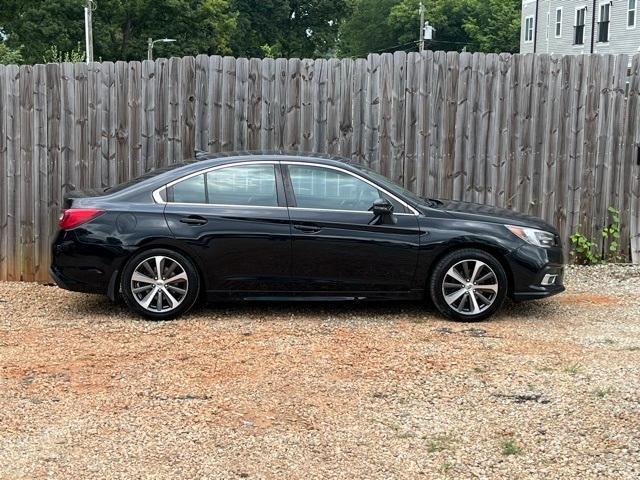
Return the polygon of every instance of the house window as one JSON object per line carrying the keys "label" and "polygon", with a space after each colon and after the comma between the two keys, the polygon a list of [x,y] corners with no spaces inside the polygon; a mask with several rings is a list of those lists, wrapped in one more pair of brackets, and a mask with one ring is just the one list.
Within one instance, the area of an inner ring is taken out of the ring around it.
{"label": "house window", "polygon": [[526,44],[527,43],[533,42],[534,34],[534,18],[533,16],[529,16],[525,18],[525,30],[524,34],[525,36],[524,40]]}
{"label": "house window", "polygon": [[605,43],[609,41],[610,10],[611,5],[608,1],[600,5],[600,12],[598,26],[598,42]]}
{"label": "house window", "polygon": [[562,12],[563,14],[562,8],[557,8],[556,11],[555,33],[555,38],[560,38],[562,34]]}
{"label": "house window", "polygon": [[547,41],[549,38],[549,33],[550,17],[550,13],[547,13],[546,25],[547,25],[546,29],[545,30],[545,37]]}
{"label": "house window", "polygon": [[576,17],[574,29],[574,45],[584,45],[584,36],[586,13],[586,8],[584,7],[576,10]]}
{"label": "house window", "polygon": [[628,0],[628,4],[627,27],[630,28],[635,28],[636,24],[636,1],[638,0]]}

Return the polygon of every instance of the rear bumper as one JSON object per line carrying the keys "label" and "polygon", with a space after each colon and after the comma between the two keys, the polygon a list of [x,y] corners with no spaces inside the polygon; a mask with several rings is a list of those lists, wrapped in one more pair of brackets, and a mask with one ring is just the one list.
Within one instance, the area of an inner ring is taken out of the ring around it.
{"label": "rear bumper", "polygon": [[52,263],[49,269],[50,276],[59,287],[68,290],[85,293],[107,294],[113,279],[127,254],[126,250],[120,246],[113,246],[101,244],[87,244],[78,241],[74,232],[60,232],[52,244]]}
{"label": "rear bumper", "polygon": [[104,290],[99,286],[80,281],[64,275],[52,265],[49,269],[50,278],[51,277],[59,288],[72,291],[86,293],[106,293],[106,290]]}

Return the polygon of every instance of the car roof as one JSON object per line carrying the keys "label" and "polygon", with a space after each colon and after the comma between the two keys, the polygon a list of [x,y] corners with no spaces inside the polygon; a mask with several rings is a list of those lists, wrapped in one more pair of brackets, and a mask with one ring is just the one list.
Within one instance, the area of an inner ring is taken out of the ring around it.
{"label": "car roof", "polygon": [[322,161],[345,163],[350,164],[351,160],[339,156],[321,153],[305,152],[282,150],[266,150],[240,151],[211,153],[195,150],[195,156],[197,161],[235,160],[252,159],[256,157],[270,157],[285,158],[288,160],[300,160],[302,161],[310,159]]}
{"label": "car roof", "polygon": [[283,161],[294,162],[312,162],[321,164],[353,168],[354,162],[347,158],[328,154],[299,152],[298,151],[276,150],[240,151],[212,153],[204,152],[196,150],[195,157],[167,167],[163,170],[169,175],[186,175],[204,169],[220,165],[265,160]]}

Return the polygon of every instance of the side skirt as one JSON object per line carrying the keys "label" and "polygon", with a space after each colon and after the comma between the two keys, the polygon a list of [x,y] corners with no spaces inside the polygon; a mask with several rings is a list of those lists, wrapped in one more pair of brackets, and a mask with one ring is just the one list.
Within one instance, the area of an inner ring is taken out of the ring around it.
{"label": "side skirt", "polygon": [[218,291],[207,291],[207,301],[223,300],[254,301],[281,301],[304,302],[330,302],[353,301],[415,300],[423,300],[425,297],[425,290],[412,290],[410,291],[403,291],[391,292],[387,291],[377,292],[313,292],[305,291],[297,292],[293,291],[283,292],[260,292],[242,291],[238,292]]}

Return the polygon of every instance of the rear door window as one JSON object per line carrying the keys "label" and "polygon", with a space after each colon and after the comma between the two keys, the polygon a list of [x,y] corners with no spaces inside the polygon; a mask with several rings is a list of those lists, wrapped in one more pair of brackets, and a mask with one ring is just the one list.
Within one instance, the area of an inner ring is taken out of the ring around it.
{"label": "rear door window", "polygon": [[275,172],[275,166],[271,164],[255,164],[253,165],[235,165],[214,170],[180,181],[167,189],[167,201],[175,203],[189,203],[240,206],[278,206]]}
{"label": "rear door window", "polygon": [[274,164],[259,164],[257,165],[242,165],[219,169],[206,173],[208,195],[208,203],[223,205],[262,206],[278,206]]}

